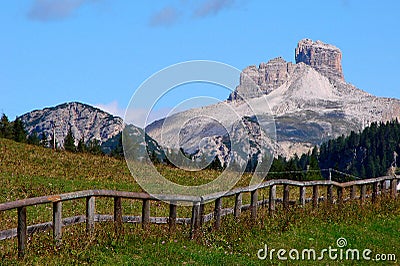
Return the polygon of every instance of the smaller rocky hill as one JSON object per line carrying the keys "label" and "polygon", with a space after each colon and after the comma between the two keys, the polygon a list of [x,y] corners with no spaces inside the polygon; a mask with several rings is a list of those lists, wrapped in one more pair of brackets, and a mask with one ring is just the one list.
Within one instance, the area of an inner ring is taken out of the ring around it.
{"label": "smaller rocky hill", "polygon": [[77,102],[71,102],[58,105],[58,106],[37,110],[24,114],[20,118],[29,134],[35,132],[39,135],[42,133],[46,134],[48,140],[53,139],[53,133],[55,130],[56,141],[59,147],[63,147],[64,139],[67,134],[69,129],[71,129],[77,144],[80,139],[84,138],[85,142],[96,139],[103,143],[115,136],[123,130],[123,120],[119,117],[114,116],[95,107],[85,104]]}

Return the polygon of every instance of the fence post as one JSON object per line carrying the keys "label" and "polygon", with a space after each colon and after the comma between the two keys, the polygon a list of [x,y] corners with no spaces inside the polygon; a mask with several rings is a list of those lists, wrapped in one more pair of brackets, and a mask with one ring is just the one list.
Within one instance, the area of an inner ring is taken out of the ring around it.
{"label": "fence post", "polygon": [[145,199],[143,200],[142,209],[142,228],[145,229],[147,228],[150,221],[150,201],[149,199]]}
{"label": "fence post", "polygon": [[372,201],[374,203],[375,203],[377,199],[378,189],[378,182],[374,182],[373,185]]}
{"label": "fence post", "polygon": [[333,184],[332,186],[331,184],[327,186],[327,204],[333,204]]}
{"label": "fence post", "polygon": [[199,220],[200,206],[200,202],[193,202],[192,212],[191,223],[191,229],[190,238],[193,239],[196,237],[197,232],[199,225]]}
{"label": "fence post", "polygon": [[88,234],[92,234],[94,231],[94,223],[95,203],[95,197],[93,196],[89,196],[91,197],[86,197],[86,230]]}
{"label": "fence post", "polygon": [[356,185],[352,185],[350,189],[350,198],[351,200],[355,200],[356,198]]}
{"label": "fence post", "polygon": [[270,186],[269,197],[269,213],[272,217],[274,215],[276,208],[276,185],[272,185]]}
{"label": "fence post", "polygon": [[26,207],[19,207],[17,208],[18,218],[17,228],[18,246],[18,255],[20,258],[24,256],[27,240],[27,231],[26,212]]}
{"label": "fence post", "polygon": [[114,197],[114,219],[115,231],[118,236],[122,231],[122,222],[123,224],[122,215],[122,202],[121,197]]}
{"label": "fence post", "polygon": [[258,194],[258,189],[251,191],[251,217],[253,222],[255,222],[257,217],[257,210]]}
{"label": "fence post", "polygon": [[361,187],[361,191],[360,196],[361,204],[364,204],[366,199],[366,184],[362,184]]}
{"label": "fence post", "polygon": [[283,189],[284,191],[283,196],[283,206],[286,211],[289,207],[289,193],[290,189],[288,184],[284,184]]}
{"label": "fence post", "polygon": [[215,221],[214,226],[214,228],[218,230],[220,228],[221,222],[221,216],[222,202],[222,198],[220,197],[215,200],[214,217]]}
{"label": "fence post", "polygon": [[62,235],[62,202],[60,201],[56,201],[58,202],[53,202],[53,233],[54,241],[55,239],[57,245],[60,243]]}
{"label": "fence post", "polygon": [[380,183],[380,185],[381,197],[385,196],[387,191],[386,188],[386,180],[382,180]]}
{"label": "fence post", "polygon": [[306,187],[304,186],[301,186],[299,187],[300,193],[299,199],[300,203],[301,206],[305,206],[306,196]]}
{"label": "fence post", "polygon": [[396,180],[395,178],[391,180],[391,193],[393,198],[396,198],[397,196],[397,178]]}
{"label": "fence post", "polygon": [[205,217],[204,216],[204,211],[205,205],[202,201],[200,204],[199,211],[199,227],[202,227],[203,226]]}
{"label": "fence post", "polygon": [[235,194],[235,199],[234,216],[235,218],[239,218],[240,214],[241,214],[242,202],[242,192],[241,194],[240,192]]}
{"label": "fence post", "polygon": [[344,189],[343,187],[337,187],[337,192],[338,202],[339,208],[340,208],[344,201],[343,199]]}
{"label": "fence post", "polygon": [[313,206],[315,209],[318,205],[319,198],[318,193],[318,185],[313,185]]}
{"label": "fence post", "polygon": [[176,203],[177,202],[171,201],[169,205],[169,219],[168,221],[169,225],[169,229],[171,233],[174,233],[176,228],[177,209],[177,207]]}

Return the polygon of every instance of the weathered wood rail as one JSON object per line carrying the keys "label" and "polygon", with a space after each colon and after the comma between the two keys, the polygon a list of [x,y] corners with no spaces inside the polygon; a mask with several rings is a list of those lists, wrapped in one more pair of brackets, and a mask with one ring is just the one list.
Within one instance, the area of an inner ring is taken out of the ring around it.
{"label": "weathered wood rail", "polygon": [[[115,229],[118,234],[122,232],[122,223],[141,223],[144,229],[151,223],[162,224],[168,224],[171,231],[175,230],[177,224],[190,223],[191,229],[191,237],[194,237],[203,223],[214,220],[214,228],[219,229],[221,225],[221,217],[232,213],[235,218],[239,217],[242,211],[251,210],[251,220],[256,221],[257,217],[257,210],[260,205],[268,205],[269,215],[274,215],[277,203],[281,203],[286,210],[291,205],[298,204],[303,206],[309,201],[316,209],[322,200],[330,204],[339,204],[358,199],[363,205],[369,197],[374,203],[380,194],[396,198],[398,181],[396,176],[385,176],[377,178],[360,180],[343,183],[331,181],[297,181],[282,179],[267,181],[256,187],[245,187],[233,189],[224,194],[212,194],[199,197],[179,195],[164,195],[152,196],[146,193],[128,192],[105,190],[88,190],[55,195],[24,199],[0,204],[0,211],[17,209],[17,228],[0,231],[0,240],[16,237],[18,238],[18,256],[24,256],[28,235],[40,231],[53,230],[53,236],[57,243],[61,242],[63,226],[86,222],[86,229],[89,234],[93,233],[95,222],[114,221]],[[36,205],[52,203],[53,221],[35,225],[27,226],[26,207]],[[64,201],[76,200],[86,198],[86,214],[62,219],[62,205]],[[114,215],[101,215],[95,213],[95,200],[99,197],[114,197]],[[142,200],[142,216],[123,216],[122,199]],[[161,200],[169,202],[169,217],[150,217],[150,202]],[[190,203],[192,207],[192,213],[190,218],[177,218],[177,208],[180,202]],[[234,197],[235,202],[233,208],[223,208],[223,198]],[[211,201],[215,201],[214,212],[209,214],[204,214],[204,205]],[[291,187],[296,187],[300,190],[298,200],[290,201],[290,191]],[[260,190],[269,188],[269,197],[260,201],[258,197]],[[243,193],[250,193],[250,204],[242,205]],[[283,198],[277,198],[277,186],[283,186]],[[312,198],[306,198],[306,187],[312,188]],[[320,189],[326,187],[326,197],[320,197]],[[372,194],[367,194],[367,186],[372,186]],[[349,197],[344,198],[346,188],[349,189]],[[334,197],[334,189],[336,189],[336,197]]]}

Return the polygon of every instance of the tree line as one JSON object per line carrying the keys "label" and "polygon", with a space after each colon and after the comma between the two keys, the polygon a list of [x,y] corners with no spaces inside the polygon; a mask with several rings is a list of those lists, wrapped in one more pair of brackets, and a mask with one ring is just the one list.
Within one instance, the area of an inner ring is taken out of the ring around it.
{"label": "tree line", "polygon": [[[296,154],[291,158],[285,158],[280,156],[274,159],[267,178],[285,178],[297,180],[314,180],[328,177],[325,173],[321,173],[321,169],[325,169],[332,168],[351,175],[362,178],[369,178],[386,175],[389,170],[397,169],[397,165],[400,164],[400,124],[398,120],[383,123],[374,122],[359,133],[353,131],[347,136],[343,135],[335,139],[332,139],[321,144],[319,148],[316,146],[309,152],[300,156]],[[43,131],[39,136],[35,131],[28,135],[20,118],[16,118],[14,121],[10,122],[7,116],[3,114],[0,120],[0,137],[14,140],[14,141],[47,147],[52,147],[53,139],[48,140],[46,135]],[[100,142],[96,139],[85,142],[84,138],[80,139],[75,146],[75,138],[70,128],[64,140],[64,150],[74,152],[86,152],[94,154],[103,154],[101,147]],[[110,155],[114,157],[123,158],[123,151],[121,134],[119,134],[117,142],[111,151]],[[163,163],[169,165],[173,165],[167,158],[163,158],[160,162],[160,157],[155,156],[155,152],[148,150],[150,159],[156,163]],[[223,170],[227,166],[222,164],[216,156],[207,169]],[[246,172],[251,172],[255,170],[258,164],[257,160],[249,160],[246,168]],[[175,157],[183,150],[168,155]],[[191,157],[183,152],[184,155],[190,159]]]}
{"label": "tree line", "polygon": [[268,179],[290,179],[300,181],[316,180],[320,180],[326,177],[322,175],[321,170],[318,159],[318,147],[316,146],[309,152],[300,156],[300,157],[296,154],[291,158],[288,159],[284,157],[279,156],[273,160],[271,167],[268,174]]}
{"label": "tree line", "polygon": [[75,138],[72,132],[71,128],[70,128],[65,138],[64,139],[64,149],[67,151],[72,152],[89,153],[97,155],[102,155],[104,154],[101,148],[100,141],[96,139],[89,140],[86,144],[83,136],[80,140],[79,140],[77,145],[75,145]]}
{"label": "tree line", "polygon": [[[327,179],[330,177],[334,180],[341,181],[348,181],[355,177],[363,179],[377,177],[395,173],[397,167],[400,163],[400,124],[398,119],[386,122],[376,122],[372,123],[361,131],[357,133],[353,131],[347,136],[343,135],[339,137],[322,143],[319,148],[315,146],[312,151],[306,154],[302,154],[300,157],[296,154],[290,159],[282,157],[275,158],[271,167],[269,174],[269,178],[282,178],[298,180]],[[346,176],[340,175],[336,173],[323,172],[319,169],[335,169],[348,175]]]}
{"label": "tree line", "polygon": [[28,134],[24,127],[23,122],[18,118],[11,122],[5,114],[2,114],[2,116],[0,120],[0,137],[2,138],[11,139],[17,142],[20,142],[40,145],[41,143],[41,139],[35,134],[28,136]]}
{"label": "tree line", "polygon": [[321,168],[333,168],[361,178],[371,178],[385,175],[389,172],[395,170],[400,162],[399,153],[400,155],[400,125],[397,119],[393,121],[384,123],[373,123],[362,131],[357,133],[353,131],[347,136],[342,135],[338,138],[325,142],[321,145],[318,158]]}

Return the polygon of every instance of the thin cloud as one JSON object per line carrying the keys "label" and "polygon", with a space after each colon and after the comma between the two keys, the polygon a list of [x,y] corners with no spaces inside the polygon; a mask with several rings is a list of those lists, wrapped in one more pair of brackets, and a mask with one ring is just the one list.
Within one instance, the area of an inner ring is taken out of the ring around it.
{"label": "thin cloud", "polygon": [[350,0],[342,0],[340,1],[342,6],[344,7],[348,7],[350,3]]}
{"label": "thin cloud", "polygon": [[143,128],[148,125],[155,121],[163,118],[169,114],[172,109],[168,107],[160,108],[151,111],[147,118],[148,111],[147,109],[139,108],[134,108],[130,107],[127,112],[126,108],[121,107],[118,102],[114,100],[114,101],[104,104],[101,103],[93,105],[102,110],[115,116],[121,117],[121,118],[125,119],[124,122],[129,124],[133,124],[139,127]]}
{"label": "thin cloud", "polygon": [[62,20],[67,18],[73,15],[75,11],[85,4],[90,3],[96,2],[99,0],[34,0],[33,4],[28,12],[27,17],[32,20],[40,21],[44,22],[51,21]]}
{"label": "thin cloud", "polygon": [[149,22],[149,26],[153,27],[164,26],[171,26],[176,24],[184,18],[195,19],[193,18],[199,19],[210,16],[214,16],[225,10],[232,8],[242,7],[247,0],[211,0],[201,1],[199,4],[194,1],[187,1],[181,0],[179,6],[167,6],[151,16]]}
{"label": "thin cloud", "polygon": [[102,110],[115,116],[119,116],[119,117],[123,118],[125,113],[125,109],[119,107],[119,105],[117,101],[112,101],[112,102],[104,104],[95,104],[95,108],[96,107]]}
{"label": "thin cloud", "polygon": [[127,110],[124,122],[128,124],[132,124],[141,128],[144,128],[153,122],[160,119],[164,118],[169,114],[172,109],[167,107],[161,108],[156,110],[152,110],[148,116],[148,111],[147,109],[137,108],[133,108],[131,107]]}
{"label": "thin cloud", "polygon": [[177,23],[178,20],[180,16],[180,12],[175,8],[171,6],[167,6],[162,9],[156,13],[150,18],[149,25],[153,27],[160,26],[170,26],[176,23]]}
{"label": "thin cloud", "polygon": [[209,16],[216,15],[221,11],[225,9],[231,8],[234,5],[235,1],[233,0],[208,0],[203,3],[197,8],[194,11],[194,16],[197,17],[204,17]]}

